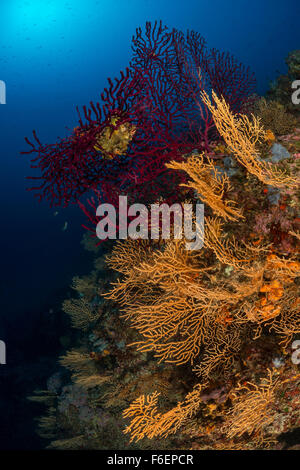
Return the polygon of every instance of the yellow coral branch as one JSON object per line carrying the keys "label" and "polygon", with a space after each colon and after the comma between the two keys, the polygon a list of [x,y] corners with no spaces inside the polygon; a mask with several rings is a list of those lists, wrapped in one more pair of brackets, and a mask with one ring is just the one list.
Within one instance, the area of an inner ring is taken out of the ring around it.
{"label": "yellow coral branch", "polygon": [[258,151],[256,148],[256,144],[266,139],[266,132],[260,124],[260,120],[253,115],[251,121],[248,116],[242,114],[234,115],[223,97],[219,98],[213,90],[212,97],[215,106],[211,101],[207,93],[202,90],[201,98],[211,112],[217,129],[219,133],[232,151],[238,162],[244,166],[250,173],[254,175],[262,182],[276,187],[297,187],[299,183],[296,178],[294,178],[278,168],[278,166],[260,160]]}

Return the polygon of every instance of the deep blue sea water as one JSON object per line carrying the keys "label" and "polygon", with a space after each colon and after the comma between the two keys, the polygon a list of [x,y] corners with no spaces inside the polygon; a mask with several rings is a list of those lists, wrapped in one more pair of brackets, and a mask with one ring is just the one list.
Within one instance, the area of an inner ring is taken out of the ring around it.
{"label": "deep blue sea water", "polygon": [[[0,338],[14,331],[30,330],[35,318],[55,304],[61,293],[70,284],[72,276],[89,271],[91,259],[81,246],[83,216],[77,208],[59,209],[58,215],[44,203],[38,204],[32,193],[26,192],[25,176],[30,174],[29,159],[19,153],[27,148],[24,139],[35,128],[42,142],[53,142],[77,124],[75,106],[88,104],[90,100],[96,101],[106,84],[107,77],[113,77],[126,67],[130,58],[130,43],[136,27],[144,25],[146,21],[161,20],[170,27],[199,31],[207,40],[208,46],[231,52],[255,72],[257,79],[257,91],[261,94],[266,92],[270,80],[286,70],[284,59],[289,51],[300,47],[299,1],[293,0],[111,0],[0,0],[0,80],[5,81],[7,89],[7,103],[0,106],[0,199],[1,203]],[[61,231],[67,220],[69,229]]]}

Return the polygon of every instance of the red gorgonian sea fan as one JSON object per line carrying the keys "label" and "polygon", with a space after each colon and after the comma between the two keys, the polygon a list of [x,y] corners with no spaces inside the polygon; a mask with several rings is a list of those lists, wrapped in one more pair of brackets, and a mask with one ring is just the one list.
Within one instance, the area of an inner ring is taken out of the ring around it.
{"label": "red gorgonian sea fan", "polygon": [[83,194],[95,189],[102,202],[116,201],[118,194],[127,194],[132,201],[146,202],[161,197],[169,199],[174,186],[170,171],[164,166],[168,161],[182,159],[181,155],[194,149],[209,150],[210,140],[215,136],[213,120],[205,104],[199,102],[200,91],[204,89],[209,93],[212,88],[223,95],[234,112],[244,109],[254,89],[255,81],[253,75],[231,55],[208,49],[204,39],[199,33],[191,32],[183,33],[175,29],[170,31],[160,22],[153,25],[147,21],[145,31],[138,27],[132,41],[133,57],[125,73],[113,81],[109,79],[109,85],[101,95],[101,103],[90,103],[90,108],[84,107],[79,117],[79,124],[69,136],[53,144],[42,144],[34,131],[32,141],[25,139],[32,148],[25,153],[33,154],[32,167],[40,170],[40,176],[30,177],[37,184],[29,190],[34,190],[39,199],[45,198],[52,205],[66,205],[71,202],[77,202]]}

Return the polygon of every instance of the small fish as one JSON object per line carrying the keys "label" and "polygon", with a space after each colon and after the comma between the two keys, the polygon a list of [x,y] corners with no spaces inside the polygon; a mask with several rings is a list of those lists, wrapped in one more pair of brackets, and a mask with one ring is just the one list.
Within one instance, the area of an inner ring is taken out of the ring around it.
{"label": "small fish", "polygon": [[63,229],[62,227],[62,231],[66,231],[68,227],[68,223],[67,220],[64,224]]}
{"label": "small fish", "polygon": [[55,211],[53,215],[56,216],[57,216],[59,212],[57,211]]}

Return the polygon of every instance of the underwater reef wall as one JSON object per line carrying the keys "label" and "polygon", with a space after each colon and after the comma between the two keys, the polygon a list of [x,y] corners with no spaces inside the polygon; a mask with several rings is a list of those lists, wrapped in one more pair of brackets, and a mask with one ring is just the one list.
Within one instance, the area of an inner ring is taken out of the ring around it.
{"label": "underwater reef wall", "polygon": [[[133,59],[129,69],[103,94],[104,108],[97,105],[83,111],[86,119],[67,140],[48,146],[32,144],[32,153],[38,153],[37,166],[42,169],[42,196],[63,204],[77,199],[89,189],[97,193],[84,209],[92,225],[97,223],[95,209],[99,202],[115,201],[120,194],[129,194],[131,202],[168,202],[205,204],[205,222],[204,229],[204,246],[198,250],[185,250],[185,240],[172,236],[168,239],[107,241],[100,249],[94,234],[87,232],[84,238],[86,248],[95,252],[94,269],[88,276],[74,278],[72,288],[76,295],[65,300],[63,307],[78,333],[74,346],[63,353],[57,373],[49,378],[46,390],[38,392],[31,400],[47,403],[47,414],[40,419],[39,433],[48,440],[48,447],[59,449],[189,449],[242,450],[295,448],[300,427],[300,377],[298,348],[300,335],[299,270],[299,229],[300,123],[298,113],[273,99],[251,99],[253,76],[229,55],[207,50],[203,38],[195,33],[169,32],[160,24],[147,23],[145,33],[139,28],[133,40]],[[145,84],[147,89],[141,102],[139,95]],[[152,94],[158,82],[159,95]],[[77,187],[76,178],[84,183]]]}

